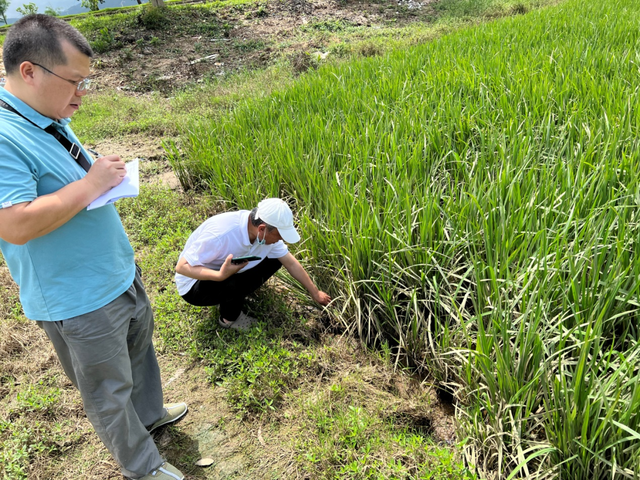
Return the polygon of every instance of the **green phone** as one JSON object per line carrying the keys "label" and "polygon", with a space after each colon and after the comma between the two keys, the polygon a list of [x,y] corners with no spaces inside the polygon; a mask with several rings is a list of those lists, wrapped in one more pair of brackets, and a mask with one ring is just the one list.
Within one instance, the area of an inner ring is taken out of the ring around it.
{"label": "green phone", "polygon": [[261,260],[261,257],[255,256],[240,256],[242,257],[238,257],[232,258],[231,263],[236,265],[251,261]]}

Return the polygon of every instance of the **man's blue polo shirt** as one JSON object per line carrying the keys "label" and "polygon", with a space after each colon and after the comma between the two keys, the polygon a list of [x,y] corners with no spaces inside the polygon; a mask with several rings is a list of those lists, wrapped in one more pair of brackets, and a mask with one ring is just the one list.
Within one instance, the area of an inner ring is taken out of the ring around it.
{"label": "man's blue polo shirt", "polygon": [[[23,245],[14,245],[0,239],[0,248],[13,278],[20,287],[20,299],[26,316],[32,320],[55,321],[67,319],[93,311],[104,306],[126,291],[133,282],[135,271],[133,252],[115,207],[108,205],[91,211],[84,209],[65,224],[48,234],[32,240]],[[40,114],[4,89],[0,87],[0,99],[10,105],[36,125],[5,109],[0,107],[0,208],[8,208],[19,203],[32,201],[40,196],[50,194],[83,177],[86,173],[55,138],[42,129],[52,124],[76,144],[81,145],[68,125],[69,118],[56,122]],[[87,159],[91,157],[83,150]]]}

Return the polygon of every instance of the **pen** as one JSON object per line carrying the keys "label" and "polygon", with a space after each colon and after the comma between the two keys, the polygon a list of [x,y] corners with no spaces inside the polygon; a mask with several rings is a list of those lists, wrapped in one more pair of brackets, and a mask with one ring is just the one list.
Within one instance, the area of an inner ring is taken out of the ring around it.
{"label": "pen", "polygon": [[104,155],[102,155],[96,151],[92,149],[87,149],[87,151],[97,158],[100,158]]}

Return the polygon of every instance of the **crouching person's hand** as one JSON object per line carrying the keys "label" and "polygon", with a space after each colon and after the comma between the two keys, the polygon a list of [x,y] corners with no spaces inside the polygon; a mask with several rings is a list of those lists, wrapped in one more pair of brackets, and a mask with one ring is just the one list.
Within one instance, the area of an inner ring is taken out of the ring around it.
{"label": "crouching person's hand", "polygon": [[331,301],[332,300],[330,296],[326,293],[322,291],[318,291],[317,293],[313,295],[313,300],[318,303],[324,306],[328,305]]}
{"label": "crouching person's hand", "polygon": [[224,280],[235,274],[247,265],[248,262],[244,262],[240,264],[232,264],[231,261],[234,255],[229,254],[226,258],[220,269],[221,280]]}

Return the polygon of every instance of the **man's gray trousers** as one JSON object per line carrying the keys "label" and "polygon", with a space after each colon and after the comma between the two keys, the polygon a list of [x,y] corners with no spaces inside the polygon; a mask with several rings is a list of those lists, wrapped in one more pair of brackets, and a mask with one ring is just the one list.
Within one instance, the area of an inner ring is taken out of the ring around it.
{"label": "man's gray trousers", "polygon": [[161,465],[163,460],[146,428],[164,416],[162,387],[159,368],[152,342],[154,324],[152,310],[138,272],[136,272],[135,280],[129,289],[112,302],[93,312],[61,321],[52,322],[38,321],[52,342],[67,375],[81,393],[86,414],[99,437],[122,468],[123,475],[132,478],[140,478]]}

